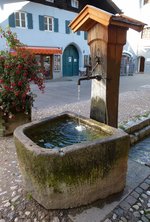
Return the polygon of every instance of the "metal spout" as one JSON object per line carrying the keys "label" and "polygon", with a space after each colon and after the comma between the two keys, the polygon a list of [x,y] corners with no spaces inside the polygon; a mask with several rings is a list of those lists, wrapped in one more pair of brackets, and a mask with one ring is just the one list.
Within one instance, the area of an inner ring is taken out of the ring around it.
{"label": "metal spout", "polygon": [[78,79],[78,85],[82,84],[80,82],[85,80],[96,79],[99,81],[102,80],[102,76],[100,75],[96,75],[94,76],[90,76],[82,77]]}

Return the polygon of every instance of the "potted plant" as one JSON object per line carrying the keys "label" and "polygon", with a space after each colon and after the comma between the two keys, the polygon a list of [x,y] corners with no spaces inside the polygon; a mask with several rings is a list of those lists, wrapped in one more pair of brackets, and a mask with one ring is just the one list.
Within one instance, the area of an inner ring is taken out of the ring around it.
{"label": "potted plant", "polygon": [[42,70],[37,61],[35,55],[30,53],[22,43],[17,39],[17,35],[8,28],[4,30],[0,28],[1,38],[4,38],[6,42],[7,48],[6,50],[0,51],[0,135],[3,136],[7,135],[12,134],[14,129],[18,126],[31,120],[31,107],[34,101],[33,96],[34,96],[31,90],[30,84],[35,83],[43,93],[44,89],[44,79],[42,74]]}

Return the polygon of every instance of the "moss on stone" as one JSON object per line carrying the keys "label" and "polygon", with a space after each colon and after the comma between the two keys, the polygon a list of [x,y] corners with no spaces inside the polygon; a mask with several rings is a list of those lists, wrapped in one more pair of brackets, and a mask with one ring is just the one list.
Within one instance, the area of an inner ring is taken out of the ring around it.
{"label": "moss on stone", "polygon": [[105,122],[106,120],[106,105],[104,101],[104,100],[97,96],[95,98],[94,96],[91,100],[91,106],[90,117],[95,120],[102,122]]}
{"label": "moss on stone", "polygon": [[37,155],[32,151],[28,150],[15,138],[16,148],[17,146],[17,152],[21,168],[24,174],[26,174],[29,179],[35,184],[42,188],[47,187],[53,187],[54,192],[60,193],[62,192],[61,187],[62,183],[69,187],[72,186],[78,186],[78,184],[82,184],[86,181],[93,183],[99,178],[103,178],[107,176],[112,168],[116,165],[118,160],[127,154],[127,150],[124,146],[120,148],[122,142],[120,142],[120,145],[116,144],[116,142],[111,142],[107,144],[98,144],[93,147],[88,146],[87,148],[75,150],[75,151],[67,153],[63,156],[57,155],[43,155],[41,154]]}

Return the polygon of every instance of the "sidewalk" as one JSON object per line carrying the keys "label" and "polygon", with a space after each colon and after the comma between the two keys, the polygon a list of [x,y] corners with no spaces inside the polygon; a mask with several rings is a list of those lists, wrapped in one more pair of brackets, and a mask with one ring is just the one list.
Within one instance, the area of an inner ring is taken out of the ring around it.
{"label": "sidewalk", "polygon": [[[127,183],[124,192],[114,196],[104,201],[100,200],[90,205],[74,209],[64,210],[46,210],[31,198],[30,194],[27,195],[24,191],[22,179],[20,174],[14,145],[13,141],[13,137],[0,138],[1,147],[0,152],[0,222],[67,222],[98,222],[102,221],[109,222],[113,221],[124,222],[144,221],[146,222],[150,220],[149,216],[150,206],[150,168],[144,165],[142,165],[129,158],[128,165]],[[150,103],[150,90],[144,90],[129,92],[120,94],[119,117],[119,122],[129,120],[132,116],[139,115],[149,111]],[[37,110],[33,108],[33,119],[37,119],[41,118],[68,110],[79,113],[83,115],[89,116],[90,101],[81,101],[83,102],[72,103],[61,106],[55,106],[41,107]]]}

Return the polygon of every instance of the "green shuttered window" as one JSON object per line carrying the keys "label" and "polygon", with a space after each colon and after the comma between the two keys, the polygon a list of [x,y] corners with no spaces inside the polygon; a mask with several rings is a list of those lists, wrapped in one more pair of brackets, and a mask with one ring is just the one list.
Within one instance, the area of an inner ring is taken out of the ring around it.
{"label": "green shuttered window", "polygon": [[59,32],[59,22],[58,18],[54,18],[52,17],[39,15],[39,29],[42,31],[46,30],[49,31]]}
{"label": "green shuttered window", "polygon": [[39,30],[43,31],[44,29],[45,31],[44,26],[44,16],[39,15]]}
{"label": "green shuttered window", "polygon": [[9,14],[8,23],[9,21],[9,26],[11,27],[15,27],[15,14],[13,12],[10,16]]}
{"label": "green shuttered window", "polygon": [[18,27],[25,28],[27,27],[29,29],[33,29],[33,20],[32,15],[33,14],[29,13],[19,11],[14,13],[13,12],[10,16],[9,14],[8,20],[9,26],[12,27]]}
{"label": "green shuttered window", "polygon": [[58,18],[54,18],[54,32],[59,32],[59,29]]}
{"label": "green shuttered window", "polygon": [[87,32],[84,32],[84,39],[87,40],[87,34],[88,36]]}
{"label": "green shuttered window", "polygon": [[33,29],[33,21],[32,14],[31,13],[27,13],[27,19],[28,29]]}

